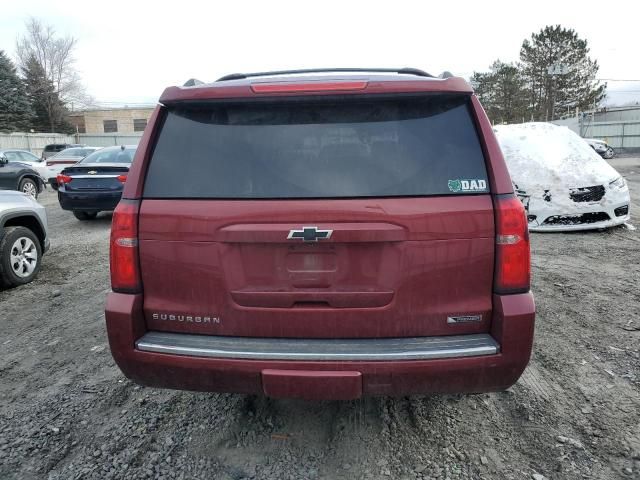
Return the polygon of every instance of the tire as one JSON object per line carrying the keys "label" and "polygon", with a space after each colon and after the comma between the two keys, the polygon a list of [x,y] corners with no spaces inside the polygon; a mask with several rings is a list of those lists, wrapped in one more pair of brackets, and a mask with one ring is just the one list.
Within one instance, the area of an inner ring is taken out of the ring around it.
{"label": "tire", "polygon": [[7,227],[4,230],[0,239],[0,285],[7,287],[13,287],[25,284],[31,282],[35,277],[39,271],[42,259],[42,250],[40,242],[34,233],[30,229],[23,227]]}
{"label": "tire", "polygon": [[98,212],[73,211],[74,216],[79,220],[84,221],[92,220],[96,218]]}
{"label": "tire", "polygon": [[20,181],[19,187],[19,191],[26,193],[30,195],[37,200],[39,192],[39,187],[37,183],[33,179],[29,178],[25,178]]}
{"label": "tire", "polygon": [[608,147],[603,156],[606,159],[610,159],[614,157],[614,150],[610,147]]}

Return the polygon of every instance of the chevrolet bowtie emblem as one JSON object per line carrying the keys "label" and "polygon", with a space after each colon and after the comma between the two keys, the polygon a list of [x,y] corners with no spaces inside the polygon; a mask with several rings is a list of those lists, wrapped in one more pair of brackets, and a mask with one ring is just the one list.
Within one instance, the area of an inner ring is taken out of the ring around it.
{"label": "chevrolet bowtie emblem", "polygon": [[97,171],[93,170],[86,172],[91,175],[93,175],[97,174]]}
{"label": "chevrolet bowtie emblem", "polygon": [[316,242],[323,239],[330,239],[333,230],[321,230],[314,226],[303,226],[302,229],[297,230],[295,229],[290,230],[287,239],[299,239],[305,242]]}

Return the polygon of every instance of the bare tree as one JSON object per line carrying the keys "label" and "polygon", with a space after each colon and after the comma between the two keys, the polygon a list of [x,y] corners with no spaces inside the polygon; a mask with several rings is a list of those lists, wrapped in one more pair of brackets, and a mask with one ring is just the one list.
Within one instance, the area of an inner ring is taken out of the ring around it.
{"label": "bare tree", "polygon": [[94,101],[86,92],[81,82],[80,77],[75,67],[74,50],[77,44],[77,39],[71,36],[59,37],[52,26],[43,24],[38,18],[30,17],[26,22],[26,35],[18,37],[16,50],[19,66],[23,69],[27,68],[29,62],[35,59],[44,71],[46,76],[52,84],[61,101],[69,107],[77,106],[84,107],[94,105]]}

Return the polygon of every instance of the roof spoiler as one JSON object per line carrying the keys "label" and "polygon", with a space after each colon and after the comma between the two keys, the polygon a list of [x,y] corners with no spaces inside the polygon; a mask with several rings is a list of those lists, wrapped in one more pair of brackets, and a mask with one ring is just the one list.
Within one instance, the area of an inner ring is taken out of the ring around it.
{"label": "roof spoiler", "polygon": [[309,69],[287,70],[247,73],[236,73],[223,76],[217,80],[219,82],[244,79],[251,77],[304,74],[319,73],[393,73],[420,76],[421,77],[434,78],[433,76],[422,70],[414,68],[402,68],[398,69],[388,68],[320,68],[316,69]]}

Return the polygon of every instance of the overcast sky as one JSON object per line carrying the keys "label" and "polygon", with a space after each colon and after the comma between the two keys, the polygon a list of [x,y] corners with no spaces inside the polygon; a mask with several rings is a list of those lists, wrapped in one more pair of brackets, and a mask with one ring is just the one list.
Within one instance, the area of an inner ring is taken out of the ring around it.
{"label": "overcast sky", "polygon": [[[573,28],[590,43],[591,54],[600,64],[599,77],[606,79],[640,79],[638,24],[640,2],[611,0],[594,2],[553,0],[448,2],[404,1],[276,1],[164,1],[113,0],[98,2],[83,0],[0,0],[0,47],[14,57],[16,37],[24,32],[24,19],[33,15],[54,26],[59,33],[78,38],[77,65],[89,93],[102,102],[154,102],[166,86],[184,83],[191,76],[208,82],[230,72],[319,67],[418,67],[436,75],[445,69],[466,78],[475,70],[484,70],[497,58],[506,61],[517,61],[522,41],[546,25],[557,24]],[[640,100],[640,83],[609,82],[610,90],[623,93],[611,93],[612,100]]]}

